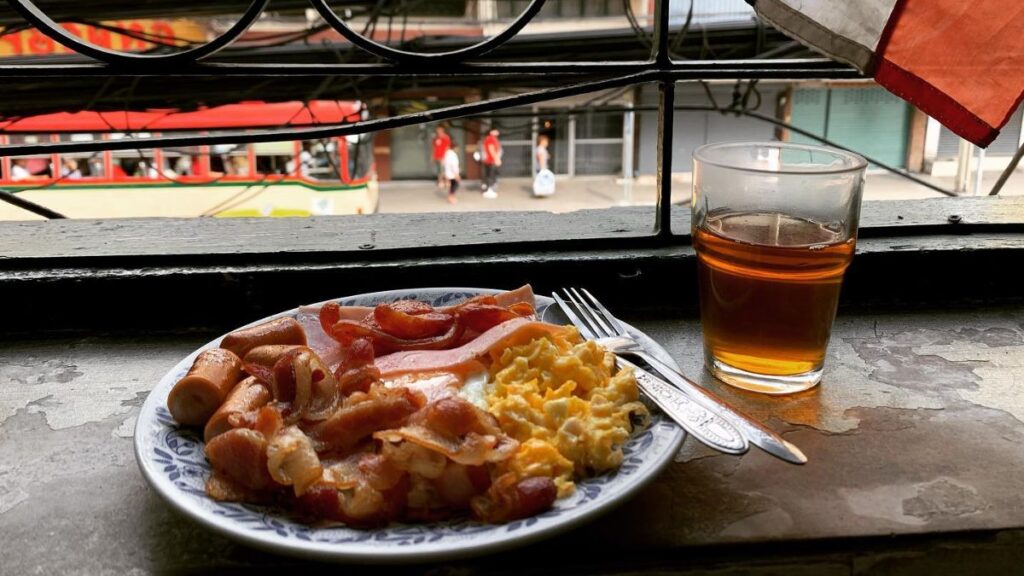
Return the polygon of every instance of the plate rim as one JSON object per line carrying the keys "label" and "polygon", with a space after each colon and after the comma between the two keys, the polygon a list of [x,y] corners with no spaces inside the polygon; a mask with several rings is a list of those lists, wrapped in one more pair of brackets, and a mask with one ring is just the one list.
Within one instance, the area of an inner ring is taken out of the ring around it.
{"label": "plate rim", "polygon": [[[198,348],[180,360],[165,373],[149,392],[138,414],[133,435],[133,450],[136,462],[147,484],[176,511],[203,526],[229,538],[260,549],[295,557],[340,563],[359,562],[369,564],[394,565],[468,558],[516,548],[569,531],[593,520],[628,502],[641,490],[659,476],[673,460],[688,435],[679,427],[675,425],[675,433],[661,460],[653,464],[649,472],[628,485],[618,497],[603,501],[597,500],[590,506],[558,523],[499,539],[476,544],[466,543],[457,547],[424,549],[414,546],[395,546],[384,552],[356,550],[345,550],[345,544],[332,544],[278,539],[271,533],[264,535],[239,529],[231,524],[211,519],[203,509],[194,508],[164,485],[164,479],[158,476],[142,453],[145,442],[143,428],[140,424],[143,414],[156,413],[158,400],[153,390],[179,365],[219,342],[224,333]],[[232,329],[232,331],[262,323],[282,316],[299,313],[300,309],[353,298],[378,298],[421,290],[436,292],[460,292],[482,294],[496,294],[507,290],[488,288],[431,286],[417,288],[413,287],[354,294],[294,307]],[[552,298],[535,293],[535,301],[546,308],[554,303]],[[338,549],[327,549],[334,545]]]}

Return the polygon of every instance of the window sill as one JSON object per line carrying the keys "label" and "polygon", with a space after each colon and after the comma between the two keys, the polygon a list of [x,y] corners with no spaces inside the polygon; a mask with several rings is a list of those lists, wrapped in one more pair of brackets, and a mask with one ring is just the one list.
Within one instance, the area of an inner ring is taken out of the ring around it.
{"label": "window sill", "polygon": [[[557,214],[532,212],[384,215],[269,220],[173,219],[81,220],[0,223],[0,289],[8,308],[5,331],[17,333],[55,330],[220,328],[295,305],[353,293],[405,286],[448,285],[512,287],[529,281],[541,293],[566,284],[596,287],[617,304],[693,311],[696,302],[695,257],[686,234],[667,237],[651,236],[653,210],[646,206]],[[842,293],[844,306],[952,305],[958,302],[1007,302],[1021,297],[1012,271],[1024,268],[1024,197],[983,197],[864,203],[857,254]],[[683,233],[689,229],[689,209],[678,207],[673,212],[673,228]],[[634,294],[646,295],[638,305]]]}

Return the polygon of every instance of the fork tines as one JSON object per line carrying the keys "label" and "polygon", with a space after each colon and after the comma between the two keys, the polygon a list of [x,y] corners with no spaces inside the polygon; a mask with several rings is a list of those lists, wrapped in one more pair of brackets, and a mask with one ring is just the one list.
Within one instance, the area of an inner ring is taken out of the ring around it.
{"label": "fork tines", "polygon": [[623,335],[628,335],[617,318],[588,291],[583,288],[578,289],[571,287],[562,289],[565,297],[571,304],[571,308],[557,293],[553,294],[556,301],[570,319],[580,330],[584,336],[590,339]]}

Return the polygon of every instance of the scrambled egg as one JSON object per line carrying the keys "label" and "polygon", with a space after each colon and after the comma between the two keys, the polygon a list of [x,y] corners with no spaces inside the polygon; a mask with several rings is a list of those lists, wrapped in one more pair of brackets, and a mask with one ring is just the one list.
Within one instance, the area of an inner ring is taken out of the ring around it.
{"label": "scrambled egg", "polygon": [[575,477],[617,468],[623,460],[622,446],[632,431],[632,414],[646,419],[648,412],[641,402],[635,378],[631,370],[621,370],[614,374],[614,356],[592,341],[582,342],[577,331],[570,329],[561,336],[538,338],[526,344],[507,348],[493,364],[486,397],[489,411],[497,417],[503,430],[521,443],[517,452],[505,465],[519,477],[546,476],[554,478],[560,497],[573,493]]}

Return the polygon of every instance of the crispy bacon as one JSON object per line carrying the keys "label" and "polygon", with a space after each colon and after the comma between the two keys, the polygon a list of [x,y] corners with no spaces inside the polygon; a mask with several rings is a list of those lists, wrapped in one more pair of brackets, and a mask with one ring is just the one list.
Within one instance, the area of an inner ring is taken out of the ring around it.
{"label": "crispy bacon", "polygon": [[213,469],[222,476],[246,489],[253,490],[263,490],[272,486],[274,482],[267,469],[266,438],[260,432],[244,428],[237,428],[216,436],[205,446],[205,453]]}
{"label": "crispy bacon", "polygon": [[378,387],[373,389],[366,399],[355,404],[343,406],[327,419],[308,428],[309,434],[317,444],[319,451],[345,451],[354,447],[362,440],[372,435],[375,431],[402,425],[408,417],[420,408],[423,399],[404,388],[389,389]]}
{"label": "crispy bacon", "polygon": [[215,471],[207,480],[205,484],[206,493],[213,499],[217,501],[255,503],[270,503],[273,499],[273,493],[266,490],[254,490],[244,487]]}
{"label": "crispy bacon", "polygon": [[479,332],[483,332],[497,325],[520,316],[506,308],[497,305],[481,304],[470,304],[461,308],[458,313],[459,320],[463,322],[467,328]]}
{"label": "crispy bacon", "polygon": [[373,383],[380,381],[380,372],[376,367],[371,364],[349,370],[337,376],[338,385],[340,392],[343,396],[349,396],[356,392],[368,392]]}
{"label": "crispy bacon", "polygon": [[457,438],[449,437],[421,425],[410,425],[399,428],[379,431],[373,434],[374,438],[388,442],[396,442],[407,441],[432,451],[437,452],[457,463],[467,465],[482,465],[488,462],[495,462],[507,459],[513,455],[518,445],[516,441],[506,436],[484,435],[472,432]]}
{"label": "crispy bacon", "polygon": [[344,354],[335,372],[336,375],[373,363],[375,356],[373,342],[368,338],[359,338],[354,340],[348,345]]}
{"label": "crispy bacon", "polygon": [[447,463],[446,459],[440,452],[432,451],[410,442],[401,442],[399,443],[384,443],[381,452],[395,467],[423,478],[432,479],[438,478],[442,474]]}
{"label": "crispy bacon", "polygon": [[[408,299],[404,300],[400,300],[385,305],[397,311],[409,315],[421,315],[430,313],[436,311],[431,305],[421,301]],[[378,308],[382,305],[378,305]],[[376,309],[373,311],[376,313]]]}
{"label": "crispy bacon", "polygon": [[293,486],[296,496],[301,496],[310,486],[321,478],[323,471],[319,458],[310,439],[296,426],[290,426],[280,430],[272,436],[267,445],[267,465],[270,476],[278,483],[287,486]]}
{"label": "crispy bacon", "polygon": [[292,374],[295,380],[296,395],[293,404],[293,408],[295,420],[302,419],[309,421],[319,421],[324,420],[334,413],[338,406],[341,399],[338,383],[325,365],[310,351],[297,354],[292,361]]}
{"label": "crispy bacon", "polygon": [[463,336],[472,337],[504,322],[517,318],[533,318],[532,291],[521,291],[514,297],[503,296],[501,303],[496,295],[480,295],[448,307],[434,308],[425,303],[409,300],[380,304],[360,320],[351,319],[358,309],[345,309],[335,302],[326,303],[320,308],[319,318],[322,330],[337,341],[347,346],[357,339],[366,338],[372,341],[377,355],[385,355],[396,351],[419,350],[438,350],[452,348],[464,342]]}
{"label": "crispy bacon", "polygon": [[362,454],[358,463],[358,469],[363,475],[370,486],[377,490],[388,490],[398,484],[406,473],[406,471],[397,466],[395,462],[382,454]]}
{"label": "crispy bacon", "polygon": [[449,461],[442,474],[435,481],[435,485],[438,495],[445,504],[456,509],[468,509],[472,498],[481,494],[486,490],[486,485],[482,490],[479,486],[479,481],[475,481],[469,467]]}
{"label": "crispy bacon", "polygon": [[[398,305],[403,302],[392,304],[379,304],[374,311],[374,317],[381,330],[395,337],[410,340],[429,338],[445,333],[451,326],[455,320],[454,315],[438,312],[429,311],[416,314],[403,311]],[[428,305],[427,310],[433,310]]]}
{"label": "crispy bacon", "polygon": [[312,350],[304,346],[278,347],[267,346],[255,349],[248,355],[244,370],[268,386],[274,399],[281,407],[287,423],[291,424],[300,420],[317,421],[326,419],[335,411],[341,399],[341,392],[338,382],[328,368]]}
{"label": "crispy bacon", "polygon": [[373,342],[376,355],[382,355],[397,351],[422,350],[441,350],[449,347],[458,341],[464,330],[464,326],[456,320],[450,326],[444,334],[431,337],[416,339],[406,339],[397,337],[363,323],[344,319],[338,321],[330,327],[329,334],[343,344],[348,344],[359,338],[368,338]]}

